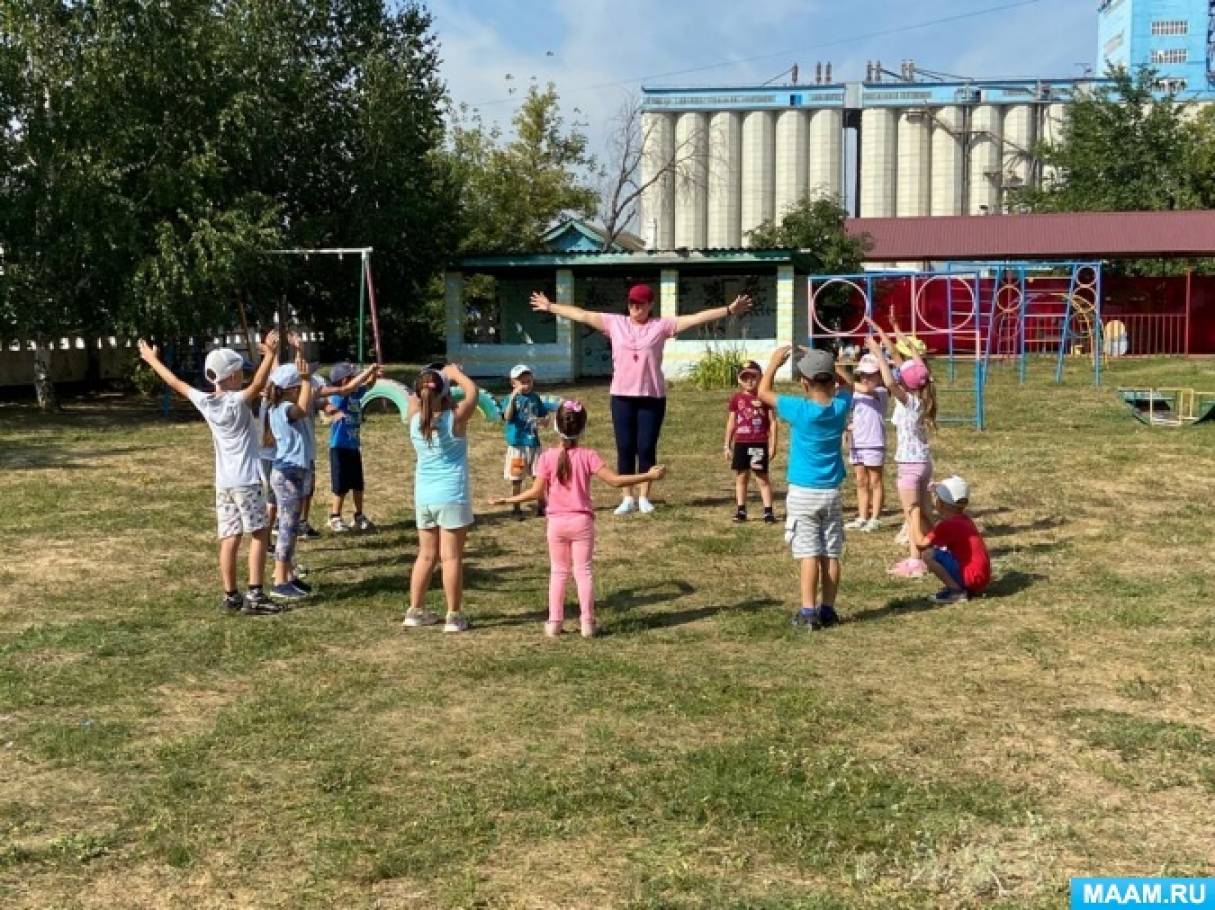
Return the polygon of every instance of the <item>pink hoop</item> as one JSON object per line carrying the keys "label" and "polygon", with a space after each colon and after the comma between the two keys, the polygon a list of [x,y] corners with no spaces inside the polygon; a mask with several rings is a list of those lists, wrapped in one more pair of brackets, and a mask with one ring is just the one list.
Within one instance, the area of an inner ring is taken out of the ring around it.
{"label": "pink hoop", "polygon": [[809,311],[812,334],[817,337],[844,338],[867,333],[864,316],[851,331],[838,331],[832,330],[825,326],[818,317],[816,302],[819,295],[827,288],[834,284],[846,285],[854,289],[859,295],[864,304],[863,315],[871,315],[872,303],[864,289],[854,281],[844,278],[832,277],[815,287],[813,279],[810,280],[810,290]]}
{"label": "pink hoop", "polygon": [[[975,288],[965,277],[956,275],[934,275],[925,279],[919,286],[913,299],[913,312],[921,324],[927,327],[928,332],[918,329],[919,334],[953,334],[962,333],[969,323],[976,321],[978,302]],[[944,328],[933,325],[924,315],[921,308],[924,291],[934,282],[939,280],[960,281],[970,297],[971,305],[964,320],[959,324]]]}

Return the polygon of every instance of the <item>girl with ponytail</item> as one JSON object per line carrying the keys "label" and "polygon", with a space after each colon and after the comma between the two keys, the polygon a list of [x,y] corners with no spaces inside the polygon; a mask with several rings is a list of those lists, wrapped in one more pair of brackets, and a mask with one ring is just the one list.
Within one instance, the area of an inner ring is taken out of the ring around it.
{"label": "girl with ponytail", "polygon": [[[434,571],[441,561],[443,585],[447,609],[444,632],[464,632],[468,625],[462,610],[463,590],[463,557],[468,530],[474,522],[469,482],[467,427],[477,404],[478,388],[456,365],[426,367],[417,377],[410,402],[409,425],[410,438],[416,454],[415,481],[415,507],[420,549],[411,574],[410,605],[403,623],[407,628],[438,624],[438,615],[424,606]],[[453,384],[463,390],[463,399],[457,404],[450,393]]]}
{"label": "girl with ponytail", "polygon": [[545,634],[555,637],[563,632],[565,588],[572,573],[575,579],[580,606],[581,634],[588,638],[595,634],[593,587],[591,566],[595,539],[594,510],[590,492],[592,474],[613,487],[622,488],[658,480],[665,476],[665,466],[657,465],[642,474],[621,475],[607,467],[597,451],[579,444],[587,425],[588,415],[582,403],[576,400],[562,402],[556,413],[555,423],[561,444],[545,451],[537,462],[535,483],[531,489],[511,497],[490,499],[490,505],[520,504],[531,501],[546,501],[547,533],[551,565],[548,620],[545,624]]}

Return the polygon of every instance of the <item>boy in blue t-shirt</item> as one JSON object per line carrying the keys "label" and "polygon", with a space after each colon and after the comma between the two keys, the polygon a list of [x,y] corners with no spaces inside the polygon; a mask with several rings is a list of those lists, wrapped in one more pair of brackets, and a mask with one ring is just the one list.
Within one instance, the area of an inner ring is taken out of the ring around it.
{"label": "boy in blue t-shirt", "polygon": [[796,362],[795,369],[806,397],[775,394],[773,385],[777,371],[789,359],[792,349],[785,345],[774,352],[758,388],[757,396],[791,427],[787,466],[788,494],[786,510],[786,539],[800,563],[801,608],[794,621],[817,631],[840,622],[834,605],[840,579],[840,559],[845,545],[840,486],[846,475],[841,446],[852,398],[850,378],[838,373],[832,353],[811,348]]}
{"label": "boy in blue t-shirt", "polygon": [[[550,410],[534,389],[534,379],[531,367],[519,363],[510,372],[512,391],[503,408],[504,434],[507,447],[504,465],[504,479],[511,482],[513,495],[519,495],[525,480],[534,479],[536,462],[541,452],[538,431],[541,419],[549,416]],[[524,517],[521,507],[516,503],[513,513],[519,520]],[[544,501],[537,501],[537,516],[544,516]]]}
{"label": "boy in blue t-shirt", "polygon": [[[380,376],[380,367],[374,364],[359,373],[349,361],[336,364],[330,375],[331,385],[337,388],[325,404],[325,413],[331,417],[329,444],[332,502],[328,525],[331,531],[339,533],[355,529],[362,531],[375,531],[375,526],[363,512],[364,478],[360,447],[360,431],[362,420],[362,400],[367,388]],[[352,494],[355,512],[350,525],[344,524],[341,517],[344,500],[347,493]]]}

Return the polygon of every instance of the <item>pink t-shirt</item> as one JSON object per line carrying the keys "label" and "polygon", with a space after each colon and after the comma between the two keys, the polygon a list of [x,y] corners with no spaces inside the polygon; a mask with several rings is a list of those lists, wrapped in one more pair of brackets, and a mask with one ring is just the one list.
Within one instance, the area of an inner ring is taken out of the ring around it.
{"label": "pink t-shirt", "polygon": [[621,396],[664,398],[666,393],[662,364],[665,342],[676,334],[676,320],[667,318],[652,318],[643,324],[638,324],[626,316],[603,313],[602,317],[607,334],[611,342],[613,358],[613,377],[609,394]]}
{"label": "pink t-shirt", "polygon": [[543,452],[537,462],[536,476],[547,480],[546,514],[550,516],[568,514],[584,514],[594,516],[590,490],[591,477],[604,466],[603,460],[595,450],[578,445],[568,450],[571,466],[570,478],[566,484],[561,484],[556,477],[561,448],[550,448]]}

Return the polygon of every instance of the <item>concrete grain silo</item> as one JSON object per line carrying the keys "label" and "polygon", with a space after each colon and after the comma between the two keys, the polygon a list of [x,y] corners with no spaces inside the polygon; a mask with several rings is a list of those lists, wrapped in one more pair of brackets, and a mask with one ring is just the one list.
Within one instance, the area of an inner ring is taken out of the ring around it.
{"label": "concrete grain silo", "polygon": [[930,120],[924,110],[907,110],[898,113],[897,138],[896,215],[900,217],[925,216],[929,214],[931,199],[931,154],[932,150]]}
{"label": "concrete grain silo", "polygon": [[971,148],[970,153],[968,214],[975,215],[1001,212],[1001,192],[1003,180],[1002,114],[999,107],[988,104],[980,104],[974,109],[971,116]]}
{"label": "concrete grain silo", "polygon": [[1029,104],[1017,104],[1009,107],[1004,111],[1003,128],[1004,158],[1003,169],[1006,188],[1010,190],[1022,188],[1031,185],[1034,175],[1033,156],[1036,139],[1036,115],[1035,108]]}
{"label": "concrete grain silo", "polygon": [[860,189],[858,211],[859,217],[893,217],[896,211],[897,143],[897,111],[884,108],[871,108],[863,110],[861,118],[860,169]]}
{"label": "concrete grain silo", "polygon": [[702,113],[690,112],[678,115],[675,126],[675,162],[674,247],[703,248],[707,245],[707,188],[708,116]]}
{"label": "concrete grain silo", "polygon": [[965,112],[960,106],[952,105],[939,108],[934,114],[931,132],[931,202],[929,214],[935,216],[951,216],[962,215],[965,204],[964,191],[965,155]]}
{"label": "concrete grain silo", "polygon": [[808,165],[807,188],[813,194],[843,200],[843,158],[844,136],[842,111],[832,109],[820,109],[812,112],[810,116],[808,139]]}
{"label": "concrete grain silo", "polygon": [[774,216],[774,181],[775,149],[774,116],[768,111],[750,111],[744,114],[742,128],[741,217],[741,231],[745,243],[747,233]]}
{"label": "concrete grain silo", "polygon": [[808,146],[809,114],[800,110],[786,110],[776,116],[775,130],[774,185],[774,215],[778,220],[805,195],[808,182]]}
{"label": "concrete grain silo", "polygon": [[722,111],[711,115],[709,128],[707,170],[707,246],[712,247],[737,247],[742,245],[741,227],[742,115],[734,111]]}
{"label": "concrete grain silo", "polygon": [[[674,176],[670,169],[675,147],[674,117],[670,114],[646,112],[642,116],[642,153],[640,165],[641,184],[648,187],[642,194],[639,209],[642,235],[647,247],[659,249],[674,249]],[[667,172],[654,181],[654,175],[662,172],[665,168]]]}

